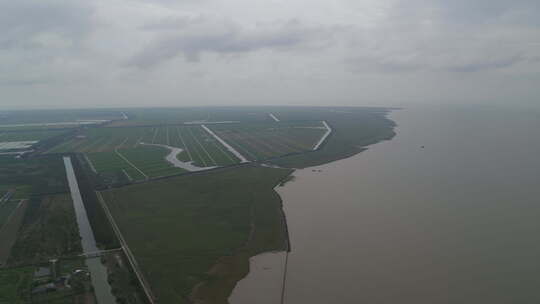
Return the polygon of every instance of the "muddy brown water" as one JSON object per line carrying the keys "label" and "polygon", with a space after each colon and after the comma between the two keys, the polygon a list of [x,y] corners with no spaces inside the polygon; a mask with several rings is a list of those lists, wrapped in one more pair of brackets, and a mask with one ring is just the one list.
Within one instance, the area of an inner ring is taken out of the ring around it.
{"label": "muddy brown water", "polygon": [[[283,199],[293,249],[289,255],[283,301],[288,304],[367,303],[431,304],[436,303],[540,303],[540,116],[537,111],[467,108],[415,108],[393,112],[390,116],[398,124],[396,138],[371,146],[369,150],[351,158],[314,168],[296,171],[295,180],[277,189]],[[230,299],[230,304],[281,303],[284,262],[284,253],[268,253],[251,259],[251,273],[238,284]]]}

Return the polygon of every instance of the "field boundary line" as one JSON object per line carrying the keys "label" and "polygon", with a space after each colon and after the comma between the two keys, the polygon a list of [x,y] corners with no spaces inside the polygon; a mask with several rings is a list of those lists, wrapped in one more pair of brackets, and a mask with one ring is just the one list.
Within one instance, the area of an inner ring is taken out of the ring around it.
{"label": "field boundary line", "polygon": [[177,132],[180,139],[182,143],[182,144],[186,151],[191,161],[193,162],[193,159],[189,150],[189,149],[185,143],[183,138],[181,134],[180,127],[177,126]]}
{"label": "field boundary line", "polygon": [[274,145],[270,144],[263,139],[258,138],[257,136],[253,135],[248,132],[244,131],[241,131],[243,136],[247,139],[259,144],[267,148],[268,151],[272,151],[278,153],[279,155],[286,154],[287,154],[287,151],[282,151],[282,147],[276,147],[277,145],[278,144]]}
{"label": "field boundary line", "polygon": [[17,206],[10,214],[6,219],[4,223],[0,228],[0,233],[1,233],[5,226],[6,228],[7,224],[12,220],[12,218],[17,210],[20,208],[24,200],[22,200],[24,199],[20,200]]}
{"label": "field boundary line", "polygon": [[310,150],[310,147],[297,142],[291,138],[287,138],[286,136],[278,134],[272,134],[274,135],[269,135],[269,137],[276,139],[280,144],[284,146],[297,151],[301,151]]}
{"label": "field boundary line", "polygon": [[113,217],[100,192],[99,191],[95,191],[99,201],[108,218],[113,230],[116,235],[127,258],[144,292],[148,299],[151,304],[155,304],[155,298],[153,294],[147,281],[143,275],[137,262],[122,234]]}
{"label": "field boundary line", "polygon": [[[263,155],[265,159],[266,158],[272,157],[276,154],[269,150],[266,146],[258,144],[254,141],[252,140],[248,137],[240,135],[237,133],[235,134],[231,134],[231,137],[233,137],[241,142],[246,146],[248,146],[252,149],[259,155]],[[242,135],[246,132],[240,131]],[[281,156],[281,153],[277,153],[280,154]]]}
{"label": "field boundary line", "polygon": [[92,171],[97,174],[98,173],[94,165],[90,159],[87,155],[88,154],[84,153],[84,156]]}
{"label": "field boundary line", "polygon": [[273,113],[269,113],[269,116],[276,122],[280,122],[280,121]]}
{"label": "field boundary line", "polygon": [[115,150],[120,149],[129,139],[129,137],[126,137],[123,142],[119,145],[115,147]]}
{"label": "field boundary line", "polygon": [[122,172],[125,174],[129,181],[133,181],[133,178],[124,170],[126,169],[122,169]]}
{"label": "field boundary line", "polygon": [[142,134],[136,141],[133,147],[134,148],[138,147],[140,144],[140,143],[144,137],[145,135],[144,129],[142,133]]}
{"label": "field boundary line", "polygon": [[83,153],[87,152],[91,152],[94,147],[97,146],[101,145],[107,138],[105,137],[101,137],[89,143],[88,145],[78,148],[79,151]]}
{"label": "field boundary line", "polygon": [[196,141],[206,154],[214,164],[215,165],[217,166],[218,164],[216,162],[208,152],[204,146],[202,145],[198,139],[194,134],[191,128],[190,127],[190,132],[195,139]]}
{"label": "field boundary line", "polygon": [[149,179],[149,177],[142,171],[131,162],[119,152],[117,151],[119,150],[115,149],[115,153],[119,156],[130,165],[135,169],[141,173],[147,179]]}
{"label": "field boundary line", "polygon": [[[4,224],[0,229],[0,236],[3,240],[2,246],[2,250],[0,250],[0,268],[4,268],[7,264],[7,260],[9,259],[12,250],[17,238],[17,235],[10,234],[9,227],[18,224],[18,226],[13,226],[18,230],[22,226],[23,222],[24,215],[28,206],[27,199],[22,199],[17,206],[6,220]],[[16,216],[18,212],[21,212],[19,222],[15,221],[17,219]]]}
{"label": "field boundary line", "polygon": [[313,149],[314,151],[319,149],[320,147],[332,132],[333,131],[331,127],[328,125],[326,121],[322,121],[323,125],[325,126],[327,131],[326,132],[321,138],[317,144],[315,145]]}
{"label": "field boundary line", "polygon": [[17,190],[7,190],[5,194],[0,198],[0,207],[5,203],[7,203],[16,191]]}
{"label": "field boundary line", "polygon": [[227,156],[228,159],[234,163],[235,161],[231,156],[230,154],[225,152],[220,146],[221,145],[217,144],[214,140],[212,143],[220,152],[226,156]]}
{"label": "field boundary line", "polygon": [[[197,154],[199,158],[202,162],[204,165],[204,167],[207,167],[207,163],[206,162],[197,149],[195,149],[195,151]],[[190,134],[193,139],[194,142],[197,142],[193,135],[192,131],[191,131],[190,127],[188,127]]]}
{"label": "field boundary line", "polygon": [[211,130],[205,125],[204,124],[200,126],[217,140],[231,152],[237,157],[240,159],[241,163],[249,162],[245,157],[230,145]]}
{"label": "field boundary line", "polygon": [[156,136],[157,136],[159,129],[159,127],[157,127],[154,132],[154,134],[152,140],[152,144],[154,144]]}
{"label": "field boundary line", "polygon": [[239,135],[233,134],[228,135],[228,136],[235,144],[237,146],[251,156],[256,162],[259,158],[257,155],[261,153],[259,150],[255,149],[251,152],[248,148],[253,149],[253,146],[243,138],[237,136]]}

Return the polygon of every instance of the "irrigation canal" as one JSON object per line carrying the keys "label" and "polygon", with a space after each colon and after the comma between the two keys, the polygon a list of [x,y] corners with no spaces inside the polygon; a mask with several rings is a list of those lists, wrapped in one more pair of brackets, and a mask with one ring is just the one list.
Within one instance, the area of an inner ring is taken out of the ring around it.
{"label": "irrigation canal", "polygon": [[[65,157],[63,158],[72,199],[76,215],[76,219],[78,226],[83,250],[84,254],[90,254],[100,251],[97,247],[92,229],[90,225],[80,192],[70,157]],[[100,259],[87,259],[85,261],[91,275],[92,284],[94,288],[94,291],[98,304],[112,304],[116,303],[115,297],[112,295],[111,288],[107,279],[107,272],[106,267],[102,264]]]}

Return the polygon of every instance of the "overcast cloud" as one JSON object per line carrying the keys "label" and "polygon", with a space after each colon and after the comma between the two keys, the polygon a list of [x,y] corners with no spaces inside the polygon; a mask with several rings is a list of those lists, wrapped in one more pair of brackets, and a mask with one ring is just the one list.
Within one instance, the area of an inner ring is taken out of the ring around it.
{"label": "overcast cloud", "polygon": [[0,108],[123,106],[161,106],[269,104],[282,105],[363,105],[404,106],[416,104],[478,104],[540,106],[540,3],[536,0],[262,0],[82,0],[0,0]]}

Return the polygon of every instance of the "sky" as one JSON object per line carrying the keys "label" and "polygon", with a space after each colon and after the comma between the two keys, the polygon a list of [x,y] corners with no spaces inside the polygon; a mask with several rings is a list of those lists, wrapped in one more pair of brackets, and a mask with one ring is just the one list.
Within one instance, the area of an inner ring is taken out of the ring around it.
{"label": "sky", "polygon": [[393,106],[463,104],[523,106],[540,107],[540,0],[220,0],[0,0],[0,109],[78,107],[256,105],[328,105]]}

